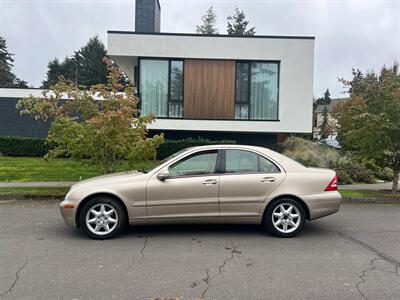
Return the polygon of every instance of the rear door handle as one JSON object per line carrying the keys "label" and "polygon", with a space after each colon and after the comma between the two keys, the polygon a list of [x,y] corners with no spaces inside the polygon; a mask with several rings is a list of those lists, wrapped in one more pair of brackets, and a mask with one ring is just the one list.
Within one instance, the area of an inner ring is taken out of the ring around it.
{"label": "rear door handle", "polygon": [[204,185],[210,185],[217,184],[218,181],[215,179],[208,179],[204,181],[201,183]]}
{"label": "rear door handle", "polygon": [[276,179],[273,177],[265,177],[261,179],[261,182],[274,182]]}

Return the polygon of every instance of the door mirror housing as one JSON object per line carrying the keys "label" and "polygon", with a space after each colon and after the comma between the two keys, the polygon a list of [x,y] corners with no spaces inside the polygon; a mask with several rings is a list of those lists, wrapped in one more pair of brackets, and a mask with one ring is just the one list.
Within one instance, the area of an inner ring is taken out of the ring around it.
{"label": "door mirror housing", "polygon": [[164,170],[160,171],[157,175],[157,179],[161,181],[164,181],[169,178],[169,171],[167,170]]}

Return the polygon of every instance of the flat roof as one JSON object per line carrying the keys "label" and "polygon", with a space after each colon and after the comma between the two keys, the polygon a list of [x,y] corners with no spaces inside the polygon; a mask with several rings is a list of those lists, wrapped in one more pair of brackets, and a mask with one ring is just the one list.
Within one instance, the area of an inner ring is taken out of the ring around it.
{"label": "flat roof", "polygon": [[108,30],[107,33],[110,34],[122,34],[145,35],[149,35],[172,36],[178,36],[201,37],[211,37],[234,38],[253,38],[276,39],[308,39],[315,40],[315,36],[285,36],[263,35],[239,35],[217,34],[207,34],[185,33],[181,33],[159,32],[146,32],[126,31],[112,30]]}

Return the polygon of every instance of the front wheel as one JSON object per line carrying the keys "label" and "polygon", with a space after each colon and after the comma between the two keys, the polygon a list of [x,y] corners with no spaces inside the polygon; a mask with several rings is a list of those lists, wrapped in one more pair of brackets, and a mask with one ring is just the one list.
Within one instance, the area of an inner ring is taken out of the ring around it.
{"label": "front wheel", "polygon": [[305,221],[306,216],[303,207],[298,202],[292,199],[279,199],[270,205],[267,209],[266,214],[264,220],[264,224],[268,232],[278,237],[291,237],[297,235],[303,229]]}
{"label": "front wheel", "polygon": [[81,227],[88,236],[93,239],[107,239],[112,238],[122,231],[126,222],[126,217],[124,209],[118,201],[108,197],[96,197],[84,205],[79,217]]}

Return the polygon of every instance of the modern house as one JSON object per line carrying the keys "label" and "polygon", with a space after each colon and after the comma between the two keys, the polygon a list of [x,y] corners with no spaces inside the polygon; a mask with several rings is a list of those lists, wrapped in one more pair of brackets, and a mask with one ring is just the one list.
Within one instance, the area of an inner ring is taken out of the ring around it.
{"label": "modern house", "polygon": [[108,54],[136,84],[141,102],[141,114],[154,113],[158,118],[149,128],[154,132],[164,132],[167,138],[202,137],[221,139],[234,139],[241,143],[258,144],[271,146],[283,140],[289,133],[312,133],[313,70],[314,62],[314,37],[284,36],[242,36],[160,33],[160,6],[157,0],[136,0],[136,31],[108,31]]}
{"label": "modern house", "polygon": [[[224,139],[235,140],[239,143],[268,146],[272,147],[286,138],[289,133],[312,133],[312,127],[314,48],[314,37],[288,36],[241,36],[164,33],[160,32],[160,22],[161,8],[158,0],[136,0],[136,31],[108,31],[108,54],[137,86],[142,114],[154,114],[158,117],[150,126],[150,133],[164,132],[166,138],[175,139],[190,137],[201,137],[219,140]],[[1,117],[4,113],[0,110],[0,135],[14,135],[41,136],[47,131],[47,127],[36,128],[32,117],[20,117],[15,108],[16,101],[31,94],[32,90],[18,91],[14,96],[10,90],[0,90],[0,106],[7,107],[7,116]],[[41,92],[33,90],[35,95]]]}

